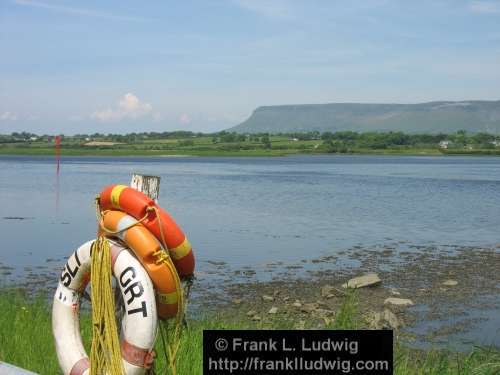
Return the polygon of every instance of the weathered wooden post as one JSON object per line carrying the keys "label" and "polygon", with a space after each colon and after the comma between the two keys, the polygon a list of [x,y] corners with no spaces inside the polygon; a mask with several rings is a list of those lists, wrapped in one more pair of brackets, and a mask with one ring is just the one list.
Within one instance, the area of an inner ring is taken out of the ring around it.
{"label": "weathered wooden post", "polygon": [[[145,175],[133,173],[132,178],[129,186],[147,195],[157,203],[159,195],[160,181],[161,180],[159,176]],[[115,315],[118,325],[119,333],[121,329],[121,325],[122,317],[125,312],[125,306],[119,288],[115,288]]]}
{"label": "weathered wooden post", "polygon": [[147,195],[156,202],[158,202],[159,193],[160,185],[160,176],[145,175],[133,173],[130,185],[131,187]]}

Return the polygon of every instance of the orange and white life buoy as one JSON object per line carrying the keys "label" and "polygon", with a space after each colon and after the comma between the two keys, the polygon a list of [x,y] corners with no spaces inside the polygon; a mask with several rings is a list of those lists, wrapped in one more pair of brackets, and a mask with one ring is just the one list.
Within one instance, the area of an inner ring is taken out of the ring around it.
{"label": "orange and white life buoy", "polygon": [[[162,319],[167,319],[175,317],[179,310],[179,289],[180,285],[176,285],[177,282],[174,275],[175,269],[170,269],[166,263],[161,261],[162,257],[166,255],[159,242],[145,227],[131,216],[121,211],[110,210],[103,212],[103,216],[101,225],[105,230],[110,231],[112,236],[116,236],[120,239],[133,251],[148,273],[157,292],[156,296],[158,316]],[[110,236],[105,231],[104,234]]]}
{"label": "orange and white life buoy", "polygon": [[193,274],[195,266],[195,260],[191,245],[185,235],[170,215],[145,194],[125,185],[112,185],[105,188],[99,196],[99,204],[102,210],[120,210],[130,215],[138,220],[144,218],[142,224],[161,242],[165,241],[164,245],[168,250],[180,277],[189,276]]}
{"label": "orange and white life buoy", "polygon": [[[123,317],[120,343],[124,370],[127,375],[140,375],[145,373],[147,368],[151,365],[153,359],[152,350],[154,345],[157,328],[157,314],[154,289],[151,281],[147,273],[137,259],[126,249],[117,243],[110,241],[113,273],[121,292],[125,307],[125,312]],[[64,375],[89,375],[90,362],[81,340],[79,318],[80,298],[90,279],[91,254],[93,247],[94,241],[89,241],[78,248],[69,258],[63,270],[53,301],[52,323],[58,360]]]}

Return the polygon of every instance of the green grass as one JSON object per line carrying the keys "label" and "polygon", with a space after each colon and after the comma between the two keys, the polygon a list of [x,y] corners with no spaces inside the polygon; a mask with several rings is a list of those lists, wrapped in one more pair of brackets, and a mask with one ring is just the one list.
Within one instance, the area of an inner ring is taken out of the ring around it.
{"label": "green grass", "polygon": [[[68,138],[64,140],[60,151],[63,156],[128,156],[132,157],[147,156],[172,156],[245,157],[259,157],[282,156],[297,154],[327,154],[336,150],[321,140],[300,140],[294,141],[288,136],[281,136],[275,135],[270,137],[270,149],[261,141],[249,140],[238,142],[213,142],[213,136],[203,136],[169,139],[140,139],[115,145],[85,146],[85,142],[74,140]],[[357,143],[347,146],[338,147],[338,151],[347,154],[380,155],[408,155],[412,156],[427,155],[500,155],[500,150],[491,149],[487,150],[479,149],[455,149],[443,150],[430,144],[402,145],[395,145],[385,148],[371,148],[361,143]],[[55,155],[54,145],[47,142],[38,141],[36,142],[8,142],[0,143],[0,155]]]}
{"label": "green grass", "polygon": [[[108,156],[112,157],[131,156],[169,156],[173,155],[178,156],[223,156],[230,157],[271,156],[281,156],[298,153],[297,150],[269,150],[261,149],[239,150],[232,151],[220,150],[215,148],[206,150],[198,150],[194,148],[187,148],[170,150],[166,150],[123,148],[85,148],[64,148],[60,151],[62,156]],[[16,155],[39,156],[54,156],[54,148],[8,147],[0,147],[0,155]]]}
{"label": "green grass", "polygon": [[[326,154],[322,149],[315,150],[311,148],[279,148],[280,141],[276,145],[272,143],[275,148],[267,149],[258,148],[245,150],[226,150],[209,145],[201,147],[200,146],[182,147],[170,149],[151,149],[127,147],[87,147],[61,148],[61,156],[104,156],[117,157],[128,156],[132,157],[149,156],[169,156],[173,155],[180,156],[233,157],[258,157],[281,156],[303,154]],[[349,154],[400,155],[443,155],[440,151],[436,149],[353,149]],[[0,147],[0,155],[54,156],[54,147],[6,147]]]}
{"label": "green grass", "polygon": [[[0,360],[43,374],[56,374],[60,373],[55,352],[51,326],[50,307],[44,297],[31,298],[19,292],[0,290]],[[427,374],[432,375],[464,375],[468,374],[489,375],[500,373],[500,353],[499,349],[478,348],[467,354],[439,350],[423,351],[411,349],[396,343],[394,356],[395,364],[394,374],[399,375]],[[201,374],[202,360],[202,333],[204,329],[250,329],[269,328],[265,322],[254,323],[245,318],[230,317],[221,314],[190,321],[189,328],[185,329],[182,338],[182,344],[178,358],[178,373],[184,375]],[[338,311],[336,318],[327,328],[332,329],[359,329],[361,321],[357,311],[357,296],[353,294],[347,296],[343,304]],[[81,313],[81,330],[83,339],[88,349],[91,335],[89,314]],[[157,345],[156,350],[159,354],[156,361],[157,373],[161,374],[166,362],[161,354],[161,346]],[[291,323],[283,320],[276,320],[270,328],[291,329]]]}
{"label": "green grass", "polygon": [[[52,333],[50,307],[45,298],[41,296],[33,298],[24,295],[20,292],[0,292],[0,360],[43,374],[59,374],[60,370],[57,361]],[[90,322],[89,317],[84,315],[82,319],[82,337],[90,337]]]}
{"label": "green grass", "polygon": [[[292,141],[289,137],[279,136],[271,136],[271,149],[266,148],[261,142],[250,141],[227,143],[212,143],[212,137],[204,137],[173,139],[154,139],[125,144],[119,144],[112,146],[85,146],[84,144],[67,141],[61,148],[61,155],[66,156],[167,156],[171,155],[184,156],[258,157],[281,156],[296,154],[321,154],[328,153],[328,149],[321,140],[308,140]],[[55,155],[54,146],[45,142],[35,142],[31,143],[0,143],[0,155],[29,155],[33,156],[42,155]],[[430,148],[402,146],[384,149],[376,149],[353,147],[348,150],[347,154],[371,154],[394,155],[443,155],[438,148]]]}

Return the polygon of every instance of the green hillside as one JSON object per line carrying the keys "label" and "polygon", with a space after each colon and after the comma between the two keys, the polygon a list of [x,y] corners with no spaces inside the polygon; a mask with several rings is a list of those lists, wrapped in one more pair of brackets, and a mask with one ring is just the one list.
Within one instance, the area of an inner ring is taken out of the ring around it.
{"label": "green hillside", "polygon": [[372,104],[350,103],[314,104],[271,106],[258,107],[247,120],[228,130],[243,133],[277,133],[318,131],[323,132],[328,131],[332,132],[349,130],[358,132],[377,131],[401,131],[407,133],[453,133],[459,130],[475,133],[477,132],[500,133],[500,101],[473,101],[451,102],[440,101],[417,104]]}

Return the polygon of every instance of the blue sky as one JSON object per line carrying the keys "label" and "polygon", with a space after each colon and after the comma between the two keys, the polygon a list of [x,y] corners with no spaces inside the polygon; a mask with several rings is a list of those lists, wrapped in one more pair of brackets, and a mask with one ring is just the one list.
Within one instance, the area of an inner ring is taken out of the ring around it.
{"label": "blue sky", "polygon": [[419,1],[361,0],[357,1],[253,0],[140,1],[0,0],[0,133],[25,130],[40,133],[76,133],[186,130],[215,131],[237,124],[247,118],[256,107],[263,105],[340,102],[380,102],[411,103],[437,100],[500,99],[500,1],[489,0]]}

